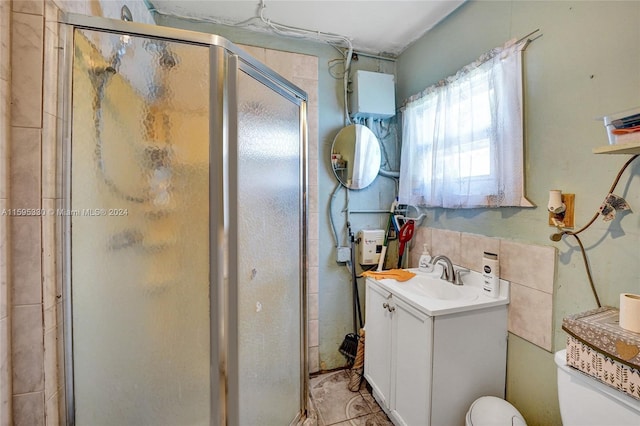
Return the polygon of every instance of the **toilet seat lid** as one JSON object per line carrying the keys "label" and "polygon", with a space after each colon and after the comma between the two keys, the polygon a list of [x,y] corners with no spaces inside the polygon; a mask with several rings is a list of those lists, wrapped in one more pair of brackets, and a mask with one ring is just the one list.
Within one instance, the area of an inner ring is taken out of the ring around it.
{"label": "toilet seat lid", "polygon": [[467,414],[467,424],[470,426],[494,426],[498,425],[511,426],[526,426],[524,419],[518,410],[508,402],[499,398],[491,396],[487,396],[477,399],[471,406]]}

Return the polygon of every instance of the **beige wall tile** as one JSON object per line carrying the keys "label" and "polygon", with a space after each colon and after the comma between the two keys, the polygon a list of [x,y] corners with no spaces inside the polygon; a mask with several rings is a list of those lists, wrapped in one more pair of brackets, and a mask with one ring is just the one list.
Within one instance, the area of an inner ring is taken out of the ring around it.
{"label": "beige wall tile", "polygon": [[14,12],[18,12],[37,15],[44,15],[44,0],[12,0],[12,7]]}
{"label": "beige wall tile", "polygon": [[510,302],[508,316],[508,329],[509,331],[546,350],[551,352],[552,341],[553,295],[512,282],[510,288]]}
{"label": "beige wall tile", "polygon": [[41,169],[41,194],[42,198],[49,198],[53,199],[57,197],[58,193],[57,171],[56,167],[57,163],[57,129],[58,119],[54,116],[45,112],[43,116]]}
{"label": "beige wall tile", "polygon": [[[295,77],[301,78],[318,79],[317,57],[275,50],[267,49],[265,56],[265,63],[272,69],[286,78],[291,79]],[[313,63],[315,59],[315,68]]]}
{"label": "beige wall tile", "polygon": [[61,10],[66,12],[87,15],[91,15],[91,1],[65,0],[53,0],[58,6]]}
{"label": "beige wall tile", "polygon": [[[56,199],[60,199],[65,198],[63,182],[64,184],[63,174],[66,169],[65,164],[65,158],[63,155],[63,143],[56,143],[56,168],[56,175],[55,179],[56,185]],[[61,118],[57,119],[56,129],[58,141],[62,141],[64,134],[64,127],[65,121]]]}
{"label": "beige wall tile", "polygon": [[11,94],[12,102],[11,123],[15,126],[37,128],[41,127],[43,75],[42,70],[43,46],[44,20],[42,16],[20,13],[13,13],[11,48],[14,53],[11,58],[12,80]]}
{"label": "beige wall tile", "polygon": [[316,244],[309,244],[308,251],[308,266],[318,266],[319,264],[319,246],[316,242]]}
{"label": "beige wall tile", "polygon": [[553,293],[557,252],[556,247],[546,246],[540,246],[520,243],[506,240],[502,240],[500,247],[500,274],[503,279],[533,288],[548,293]]}
{"label": "beige wall tile", "polygon": [[44,334],[44,356],[45,388],[44,387],[46,401],[58,392],[57,347],[57,330],[53,329]]}
{"label": "beige wall tile", "polygon": [[12,252],[11,265],[11,281],[12,305],[38,304],[39,307],[42,302],[41,265],[41,245],[40,241],[41,227],[39,215],[30,217],[13,217],[10,222]]}
{"label": "beige wall tile", "polygon": [[309,373],[314,373],[319,371],[320,370],[319,361],[319,347],[317,346],[312,346],[314,347],[309,347],[308,357],[309,361],[308,363]]}
{"label": "beige wall tile", "polygon": [[49,332],[56,329],[57,325],[57,304],[43,309],[43,329],[45,333]]}
{"label": "beige wall tile", "polygon": [[57,111],[58,99],[57,93],[58,89],[58,62],[59,48],[58,26],[57,22],[45,22],[44,45],[44,62],[43,75],[44,79],[43,84],[43,112],[57,116]]}
{"label": "beige wall tile", "polygon": [[461,241],[460,232],[432,228],[431,251],[431,256],[443,255],[447,256],[455,264],[460,264],[460,248]]}
{"label": "beige wall tile", "polygon": [[318,212],[319,210],[318,205],[319,207],[318,196],[318,186],[316,185],[309,185],[308,189],[309,211],[310,212]]}
{"label": "beige wall tile", "polygon": [[15,209],[40,209],[41,203],[41,130],[37,129],[17,127],[12,127],[12,140],[10,150],[11,159],[10,180],[11,184],[10,191],[10,195],[11,207]]}
{"label": "beige wall tile", "polygon": [[250,55],[259,61],[263,63],[266,63],[266,57],[265,48],[241,44],[237,45]]}
{"label": "beige wall tile", "polygon": [[311,80],[310,78],[294,77],[290,78],[289,80],[307,93],[308,99],[309,104],[318,105],[318,94],[315,88],[317,85],[317,76]]}
{"label": "beige wall tile", "polygon": [[308,294],[319,293],[319,266],[310,266],[308,269]]}
{"label": "beige wall tile", "polygon": [[9,426],[10,410],[10,401],[12,400],[11,391],[11,382],[10,347],[9,341],[10,335],[10,325],[8,317],[2,317],[0,320],[0,425],[5,426]]}
{"label": "beige wall tile", "polygon": [[309,79],[314,81],[318,80],[319,71],[318,64],[318,59],[316,56],[299,54],[297,55],[298,63],[293,76],[294,78]]}
{"label": "beige wall tile", "polygon": [[310,212],[308,215],[309,219],[309,223],[308,236],[309,242],[314,241],[316,245],[318,243],[319,235],[318,224],[319,226],[319,213],[315,212]]}
{"label": "beige wall tile", "polygon": [[318,139],[319,117],[318,108],[317,104],[308,104],[307,113],[308,132],[309,138],[309,142],[308,159],[316,162],[316,167],[321,167],[322,163],[317,162],[320,161],[328,161],[323,158],[319,158],[319,152],[324,152],[318,149]]}
{"label": "beige wall tile", "polygon": [[41,262],[42,284],[43,289],[42,300],[44,309],[52,307],[57,303],[57,292],[56,247],[56,220],[57,216],[49,213],[55,211],[55,200],[51,199],[43,199],[43,209],[48,213],[41,216],[42,240],[42,257]]}
{"label": "beige wall tile", "polygon": [[410,244],[410,248],[409,267],[418,267],[419,259],[423,252],[424,244],[426,244],[428,250],[431,255],[433,255],[431,247],[432,246],[431,242],[432,234],[431,228],[420,226],[416,226],[413,237]]}
{"label": "beige wall tile", "polygon": [[13,377],[13,391],[14,395],[26,393],[39,392],[44,390],[44,369],[43,322],[41,305],[16,306],[13,310],[12,325],[12,353]]}
{"label": "beige wall tile", "polygon": [[60,10],[54,2],[53,0],[45,0],[44,10],[44,14],[45,20],[51,22],[55,22],[60,19]]}
{"label": "beige wall tile", "polygon": [[11,29],[11,2],[7,1],[0,1],[0,80],[10,80],[10,51]]}
{"label": "beige wall tile", "polygon": [[[58,216],[56,219],[56,263],[56,295],[63,295],[63,269],[62,267],[65,255],[63,249],[62,244],[62,240],[64,226],[63,221],[63,217]],[[56,199],[56,209],[61,209],[64,207],[64,203],[62,199]],[[58,302],[62,301],[62,297],[58,298]]]}
{"label": "beige wall tile", "polygon": [[[10,250],[8,237],[10,232],[9,227],[9,221],[8,216],[0,214],[0,319],[3,319],[8,316],[9,310],[8,308],[10,303],[9,296],[9,258],[8,258]],[[0,198],[0,212],[7,208],[7,200]],[[0,340],[0,343],[6,343]]]}
{"label": "beige wall tile", "polygon": [[500,240],[480,235],[461,233],[461,266],[476,271],[482,271],[483,254],[485,251],[497,254],[499,254],[500,246]]}
{"label": "beige wall tile", "polygon": [[60,394],[61,393],[57,392],[48,398],[45,403],[45,426],[57,426],[61,424],[58,411],[60,404],[59,398]]}
{"label": "beige wall tile", "polygon": [[58,414],[59,424],[63,425],[67,425],[66,418],[66,409],[67,411],[65,392],[64,394],[64,389],[60,389],[57,395],[58,405]]}
{"label": "beige wall tile", "polygon": [[14,421],[13,426],[44,426],[45,422],[44,413],[44,392],[36,392],[22,395],[17,395],[13,397],[13,411]]}
{"label": "beige wall tile", "polygon": [[59,379],[58,384],[58,390],[61,394],[64,400],[64,384],[65,386],[64,377],[64,353],[64,320],[63,305],[60,301],[56,306],[56,311],[58,319],[58,326],[56,330],[57,337],[56,341],[58,358],[59,362],[57,364],[57,375]]}
{"label": "beige wall tile", "polygon": [[319,314],[319,296],[316,292],[315,294],[309,294],[308,297],[308,319],[311,320],[315,320],[319,319],[318,312]]}
{"label": "beige wall tile", "polygon": [[314,346],[318,346],[319,342],[319,321],[317,320],[310,320],[308,323],[309,327],[308,328],[308,339],[309,345],[310,347]]}
{"label": "beige wall tile", "polygon": [[318,150],[316,146],[315,146],[309,141],[307,149],[307,158],[308,162],[307,171],[307,175],[309,180],[309,184],[318,182]]}
{"label": "beige wall tile", "polygon": [[9,81],[0,79],[0,198],[7,198],[9,193],[8,183],[10,138],[10,108],[9,85]]}

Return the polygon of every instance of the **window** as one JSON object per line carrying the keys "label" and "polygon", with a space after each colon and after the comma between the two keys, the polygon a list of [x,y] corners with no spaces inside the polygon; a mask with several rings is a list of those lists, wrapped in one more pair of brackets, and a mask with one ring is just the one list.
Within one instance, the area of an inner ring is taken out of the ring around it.
{"label": "window", "polygon": [[456,74],[412,97],[406,102],[403,112],[403,142],[399,194],[400,202],[407,204],[452,208],[466,208],[512,206],[533,206],[524,196],[521,50],[524,44],[511,42],[504,47],[494,49]]}

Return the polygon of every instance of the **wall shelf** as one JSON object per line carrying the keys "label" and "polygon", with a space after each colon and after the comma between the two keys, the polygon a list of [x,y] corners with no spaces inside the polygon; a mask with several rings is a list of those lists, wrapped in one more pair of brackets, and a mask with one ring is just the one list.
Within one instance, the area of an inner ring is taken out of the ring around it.
{"label": "wall shelf", "polygon": [[601,146],[593,149],[593,154],[640,154],[640,142],[631,142],[631,143]]}

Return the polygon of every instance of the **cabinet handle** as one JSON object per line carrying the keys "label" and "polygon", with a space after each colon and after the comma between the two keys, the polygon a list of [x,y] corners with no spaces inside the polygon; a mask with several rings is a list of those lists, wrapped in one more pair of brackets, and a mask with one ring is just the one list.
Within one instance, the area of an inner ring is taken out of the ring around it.
{"label": "cabinet handle", "polygon": [[382,306],[388,310],[390,312],[396,311],[395,310],[395,306],[392,306],[385,302],[384,302]]}
{"label": "cabinet handle", "polygon": [[394,306],[389,306],[388,308],[389,312],[391,312],[395,311],[396,307]]}

